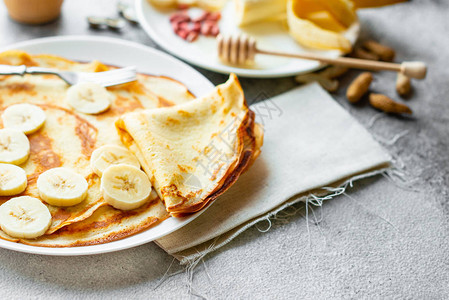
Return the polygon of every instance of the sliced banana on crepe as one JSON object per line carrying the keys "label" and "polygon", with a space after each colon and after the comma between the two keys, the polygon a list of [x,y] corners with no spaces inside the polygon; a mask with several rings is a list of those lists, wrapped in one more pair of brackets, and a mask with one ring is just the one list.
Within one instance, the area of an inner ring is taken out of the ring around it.
{"label": "sliced banana on crepe", "polygon": [[35,238],[44,234],[50,226],[52,218],[48,208],[37,198],[26,196],[22,196],[11,199],[0,206],[0,225],[2,230],[12,237],[19,238]]}
{"label": "sliced banana on crepe", "polygon": [[126,149],[126,148],[114,145],[105,145],[100,147],[93,151],[90,161],[92,169],[97,175],[101,177],[103,172],[111,165],[123,164],[127,164],[136,167],[140,169],[140,164],[138,160],[135,155]]}
{"label": "sliced banana on crepe", "polygon": [[25,134],[21,131],[13,129],[6,128],[4,129],[0,129],[0,163],[7,163],[19,165],[23,163],[28,159],[30,151],[30,144],[28,139]]}
{"label": "sliced banana on crepe", "polygon": [[9,128],[14,129],[21,131],[26,134],[30,134],[35,132],[40,129],[43,125],[45,121],[46,117],[45,112],[39,107],[35,105],[24,103],[20,103],[22,104],[17,104],[7,107],[1,117],[5,128]]}
{"label": "sliced banana on crepe", "polygon": [[144,204],[148,200],[152,187],[148,177],[144,172],[134,166],[123,164],[113,165],[109,167],[104,171],[101,182],[101,188],[104,200],[115,208],[123,210],[129,210],[137,208]]}
{"label": "sliced banana on crepe", "polygon": [[0,196],[9,196],[16,195],[22,193],[26,189],[27,185],[27,181],[26,172],[21,168],[15,165],[9,164],[0,163]]}
{"label": "sliced banana on crepe", "polygon": [[79,174],[69,169],[62,167],[54,168],[46,171],[39,176],[37,182],[37,186],[41,199],[50,204],[56,206],[73,206],[83,201],[86,197],[88,188],[88,184],[85,178]]}
{"label": "sliced banana on crepe", "polygon": [[105,111],[110,107],[111,103],[111,94],[102,86],[98,84],[89,82],[85,82],[83,83],[79,83],[72,86],[67,90],[66,99],[67,103],[76,110],[83,113],[90,114],[97,114],[101,113]]}

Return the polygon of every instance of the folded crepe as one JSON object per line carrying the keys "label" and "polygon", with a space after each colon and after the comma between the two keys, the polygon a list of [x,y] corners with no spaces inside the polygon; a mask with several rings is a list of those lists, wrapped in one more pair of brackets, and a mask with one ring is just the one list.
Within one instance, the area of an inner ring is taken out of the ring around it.
{"label": "folded crepe", "polygon": [[119,118],[116,124],[121,141],[136,155],[169,213],[173,216],[180,216],[200,210],[228,189],[259,154],[263,136],[261,128],[254,121],[254,114],[248,107],[236,75],[232,74],[226,83],[219,86],[209,95],[189,102],[171,107],[128,113]]}

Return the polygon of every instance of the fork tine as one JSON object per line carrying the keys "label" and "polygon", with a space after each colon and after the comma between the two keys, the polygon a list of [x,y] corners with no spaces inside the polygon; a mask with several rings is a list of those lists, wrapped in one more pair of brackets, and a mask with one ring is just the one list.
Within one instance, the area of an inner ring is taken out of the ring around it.
{"label": "fork tine", "polygon": [[135,76],[131,76],[127,77],[124,77],[120,79],[112,81],[107,81],[100,83],[101,85],[105,87],[117,85],[129,82],[136,81],[137,79],[137,77]]}
{"label": "fork tine", "polygon": [[125,73],[121,74],[118,74],[114,76],[102,77],[99,78],[93,77],[87,79],[85,79],[89,81],[98,83],[107,82],[119,81],[124,78],[136,78],[136,74],[130,73]]}
{"label": "fork tine", "polygon": [[113,76],[101,77],[100,78],[92,77],[91,76],[90,81],[99,83],[104,82],[108,82],[119,81],[124,78],[137,78],[136,74],[128,72],[129,73],[118,74]]}
{"label": "fork tine", "polygon": [[136,74],[136,68],[134,67],[124,67],[126,68],[117,69],[109,71],[99,72],[92,72],[94,73],[85,72],[81,73],[82,77],[87,79],[90,78],[104,78],[112,76],[116,76],[116,75],[120,76],[120,74],[124,74],[129,73]]}
{"label": "fork tine", "polygon": [[126,75],[116,76],[112,76],[108,78],[94,78],[90,80],[90,82],[94,82],[101,85],[106,86],[110,86],[118,83],[115,82],[127,82],[137,80],[137,78],[135,74],[128,74]]}
{"label": "fork tine", "polygon": [[100,72],[84,72],[80,73],[84,76],[89,77],[94,77],[99,78],[108,76],[112,76],[128,72],[136,73],[136,67],[127,67],[125,68],[117,69],[108,71]]}
{"label": "fork tine", "polygon": [[135,67],[128,67],[124,68],[105,72],[91,73],[83,73],[79,80],[83,81],[87,81],[94,82],[100,84],[104,86],[110,86],[123,83],[132,81],[137,80],[136,74]]}
{"label": "fork tine", "polygon": [[121,72],[126,71],[131,71],[135,72],[136,68],[135,66],[130,66],[128,67],[119,68],[115,69],[101,72],[83,72],[86,74],[98,75],[103,74],[112,74]]}

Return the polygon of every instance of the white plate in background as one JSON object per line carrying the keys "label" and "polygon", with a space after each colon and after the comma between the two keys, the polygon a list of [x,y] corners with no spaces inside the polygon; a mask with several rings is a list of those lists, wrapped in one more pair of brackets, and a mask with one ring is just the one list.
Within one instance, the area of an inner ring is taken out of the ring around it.
{"label": "white plate in background", "polygon": [[[253,68],[239,68],[224,64],[217,58],[216,43],[214,38],[201,36],[194,43],[188,43],[176,35],[173,31],[168,18],[173,11],[161,11],[155,8],[145,0],[135,0],[136,11],[140,24],[150,37],[159,45],[172,54],[192,64],[209,70],[227,74],[232,72],[240,76],[266,78],[283,77],[315,71],[323,66],[317,62],[308,60],[285,58],[263,55],[256,55],[256,60]],[[342,54],[338,51],[332,51],[306,50],[297,43],[288,33],[286,26],[281,22],[268,22],[247,26],[243,29],[239,28],[234,20],[233,2],[229,0],[222,12],[222,18],[219,23],[221,33],[227,35],[238,33],[245,33],[257,39],[258,45],[261,49],[296,53],[311,52],[335,58]],[[344,35],[354,44],[358,37],[360,25],[356,22]],[[192,8],[188,11],[192,14],[199,13],[200,9]]]}

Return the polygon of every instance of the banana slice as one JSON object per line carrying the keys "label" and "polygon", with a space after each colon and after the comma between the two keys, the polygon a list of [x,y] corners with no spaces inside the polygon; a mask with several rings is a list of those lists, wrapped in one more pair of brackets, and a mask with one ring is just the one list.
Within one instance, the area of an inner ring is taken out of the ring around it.
{"label": "banana slice", "polygon": [[137,208],[144,204],[148,200],[152,186],[146,174],[136,167],[124,164],[120,164],[118,165],[113,165],[109,167],[104,171],[101,182],[101,190],[105,201],[115,208],[123,210],[129,210]]}
{"label": "banana slice", "polygon": [[0,163],[0,196],[9,196],[16,195],[22,193],[26,189],[27,185],[27,179],[25,171],[21,168],[15,165],[10,164],[6,164]]}
{"label": "banana slice", "polygon": [[48,208],[37,198],[26,196],[22,196],[13,198],[0,206],[0,225],[2,230],[12,237],[19,238],[35,238],[44,234],[50,226],[52,218]]}
{"label": "banana slice", "polygon": [[24,133],[20,131],[13,129],[6,128],[4,129],[0,129],[0,163],[7,163],[19,165],[26,161],[28,159],[30,151],[30,144],[28,139]]}
{"label": "banana slice", "polygon": [[39,176],[37,182],[37,186],[41,199],[52,205],[59,206],[73,206],[83,201],[87,195],[88,184],[85,178],[72,170],[62,167],[54,168],[46,171]]}
{"label": "banana slice", "polygon": [[41,128],[45,121],[46,117],[45,112],[39,107],[35,105],[24,103],[20,104],[17,104],[7,107],[1,117],[5,128],[16,129],[26,134],[30,134],[35,132]]}
{"label": "banana slice", "polygon": [[109,92],[102,86],[95,83],[85,82],[83,83],[79,83],[72,86],[67,90],[66,99],[67,103],[76,110],[83,113],[90,114],[97,114],[106,111],[110,107],[111,103],[111,96]]}
{"label": "banana slice", "polygon": [[100,147],[93,151],[90,161],[92,169],[97,175],[101,177],[103,172],[107,168],[112,165],[122,164],[126,164],[134,166],[140,169],[140,164],[137,158],[129,151],[126,148],[114,145],[105,145]]}

